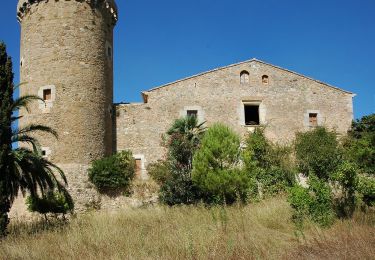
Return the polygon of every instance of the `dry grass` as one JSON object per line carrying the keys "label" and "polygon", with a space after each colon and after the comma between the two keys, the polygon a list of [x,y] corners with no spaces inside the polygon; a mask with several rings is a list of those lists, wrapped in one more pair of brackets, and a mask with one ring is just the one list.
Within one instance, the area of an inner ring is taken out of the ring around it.
{"label": "dry grass", "polygon": [[149,208],[116,213],[94,213],[72,220],[70,224],[62,227],[57,225],[54,229],[35,232],[42,227],[35,224],[30,225],[13,224],[12,233],[8,238],[0,243],[0,259],[7,259],[323,259],[374,259],[375,253],[375,213],[357,214],[354,219],[337,223],[330,229],[322,230],[312,225],[308,227],[303,235],[297,232],[290,220],[290,210],[284,199],[273,199],[267,201],[242,208],[238,207],[217,208],[207,209],[203,207]]}

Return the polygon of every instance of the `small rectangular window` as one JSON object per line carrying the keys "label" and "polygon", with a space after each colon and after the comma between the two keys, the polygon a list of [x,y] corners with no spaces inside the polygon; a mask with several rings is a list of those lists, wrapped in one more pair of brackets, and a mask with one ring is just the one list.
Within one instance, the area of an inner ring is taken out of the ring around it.
{"label": "small rectangular window", "polygon": [[44,89],[43,92],[43,99],[44,101],[48,101],[51,100],[52,95],[51,94],[51,89]]}
{"label": "small rectangular window", "polygon": [[318,114],[316,113],[309,113],[309,123],[311,127],[315,127],[318,126]]}
{"label": "small rectangular window", "polygon": [[107,54],[109,58],[112,58],[112,49],[113,48],[109,47],[107,49]]}
{"label": "small rectangular window", "polygon": [[196,110],[187,110],[187,116],[190,117],[197,117],[198,115],[198,111]]}
{"label": "small rectangular window", "polygon": [[135,159],[136,164],[135,165],[135,173],[136,177],[141,177],[142,171],[142,160],[140,159]]}
{"label": "small rectangular window", "polygon": [[259,105],[244,105],[245,121],[245,125],[249,126],[254,125],[258,125],[260,124],[259,115]]}

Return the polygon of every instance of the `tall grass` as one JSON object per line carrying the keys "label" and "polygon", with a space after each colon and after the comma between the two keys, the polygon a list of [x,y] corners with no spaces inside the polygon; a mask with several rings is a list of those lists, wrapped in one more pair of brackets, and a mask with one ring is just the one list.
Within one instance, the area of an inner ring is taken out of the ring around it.
{"label": "tall grass", "polygon": [[206,208],[202,206],[186,206],[170,208],[162,207],[129,210],[115,213],[94,212],[74,219],[67,225],[56,224],[52,227],[36,223],[24,224],[12,223],[10,236],[5,240],[0,242],[0,259],[7,259],[298,259],[372,259],[375,255],[375,215],[373,211],[367,214],[357,213],[353,219],[337,223],[329,229],[320,229],[310,224],[303,233],[297,232],[290,220],[290,208],[283,198],[278,198],[243,207],[238,206]]}

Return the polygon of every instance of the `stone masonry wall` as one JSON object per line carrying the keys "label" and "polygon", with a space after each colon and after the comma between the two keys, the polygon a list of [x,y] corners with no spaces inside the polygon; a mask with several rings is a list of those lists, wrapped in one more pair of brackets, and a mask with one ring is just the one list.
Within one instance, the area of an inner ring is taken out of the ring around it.
{"label": "stone masonry wall", "polygon": [[[150,163],[163,158],[165,151],[161,144],[161,137],[176,119],[186,114],[186,110],[193,108],[198,110],[198,117],[202,121],[206,121],[208,126],[215,122],[221,122],[231,127],[243,137],[255,127],[244,126],[244,103],[260,103],[260,116],[261,124],[266,126],[266,135],[275,142],[288,142],[294,139],[296,132],[310,129],[308,122],[308,113],[317,112],[319,124],[335,130],[341,134],[345,134],[350,127],[353,116],[352,98],[353,94],[327,85],[300,75],[265,63],[257,60],[253,60],[216,70],[163,86],[143,93],[147,98],[148,103],[140,104],[119,104],[116,108],[116,136],[118,150],[129,149],[135,154],[144,155],[145,167]],[[245,70],[249,72],[249,83],[240,84],[240,73]],[[262,84],[262,75],[269,76],[269,84]]]}

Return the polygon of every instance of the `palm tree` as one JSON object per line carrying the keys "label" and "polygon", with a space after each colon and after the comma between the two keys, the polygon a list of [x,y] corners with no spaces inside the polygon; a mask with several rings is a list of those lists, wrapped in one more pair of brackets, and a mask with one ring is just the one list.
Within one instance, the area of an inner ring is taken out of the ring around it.
{"label": "palm tree", "polygon": [[[57,133],[49,127],[37,124],[31,124],[20,128],[11,130],[11,144],[18,143],[18,148],[11,149],[7,155],[7,159],[3,168],[5,172],[1,172],[3,184],[2,191],[7,193],[2,195],[2,206],[0,214],[4,221],[0,231],[0,235],[6,235],[6,226],[9,222],[8,214],[14,200],[18,195],[20,190],[24,196],[28,192],[33,197],[37,197],[40,193],[43,197],[48,191],[56,189],[66,191],[63,184],[67,184],[66,178],[62,170],[57,166],[46,159],[42,156],[39,142],[34,136],[35,133],[43,133],[50,134],[57,138]],[[9,109],[12,113],[11,119],[12,125],[23,116],[14,116],[20,109],[24,109],[29,112],[28,106],[32,101],[39,100],[43,100],[37,96],[27,95],[14,100]],[[0,125],[0,131],[6,132],[10,126]],[[59,181],[54,172],[58,173],[63,183]]]}
{"label": "palm tree", "polygon": [[192,161],[194,153],[198,147],[201,139],[206,128],[202,126],[206,123],[199,123],[196,116],[188,116],[183,118],[177,119],[167,133],[169,136],[169,149],[172,156],[176,161],[179,164],[183,167],[190,169],[192,168]]}

